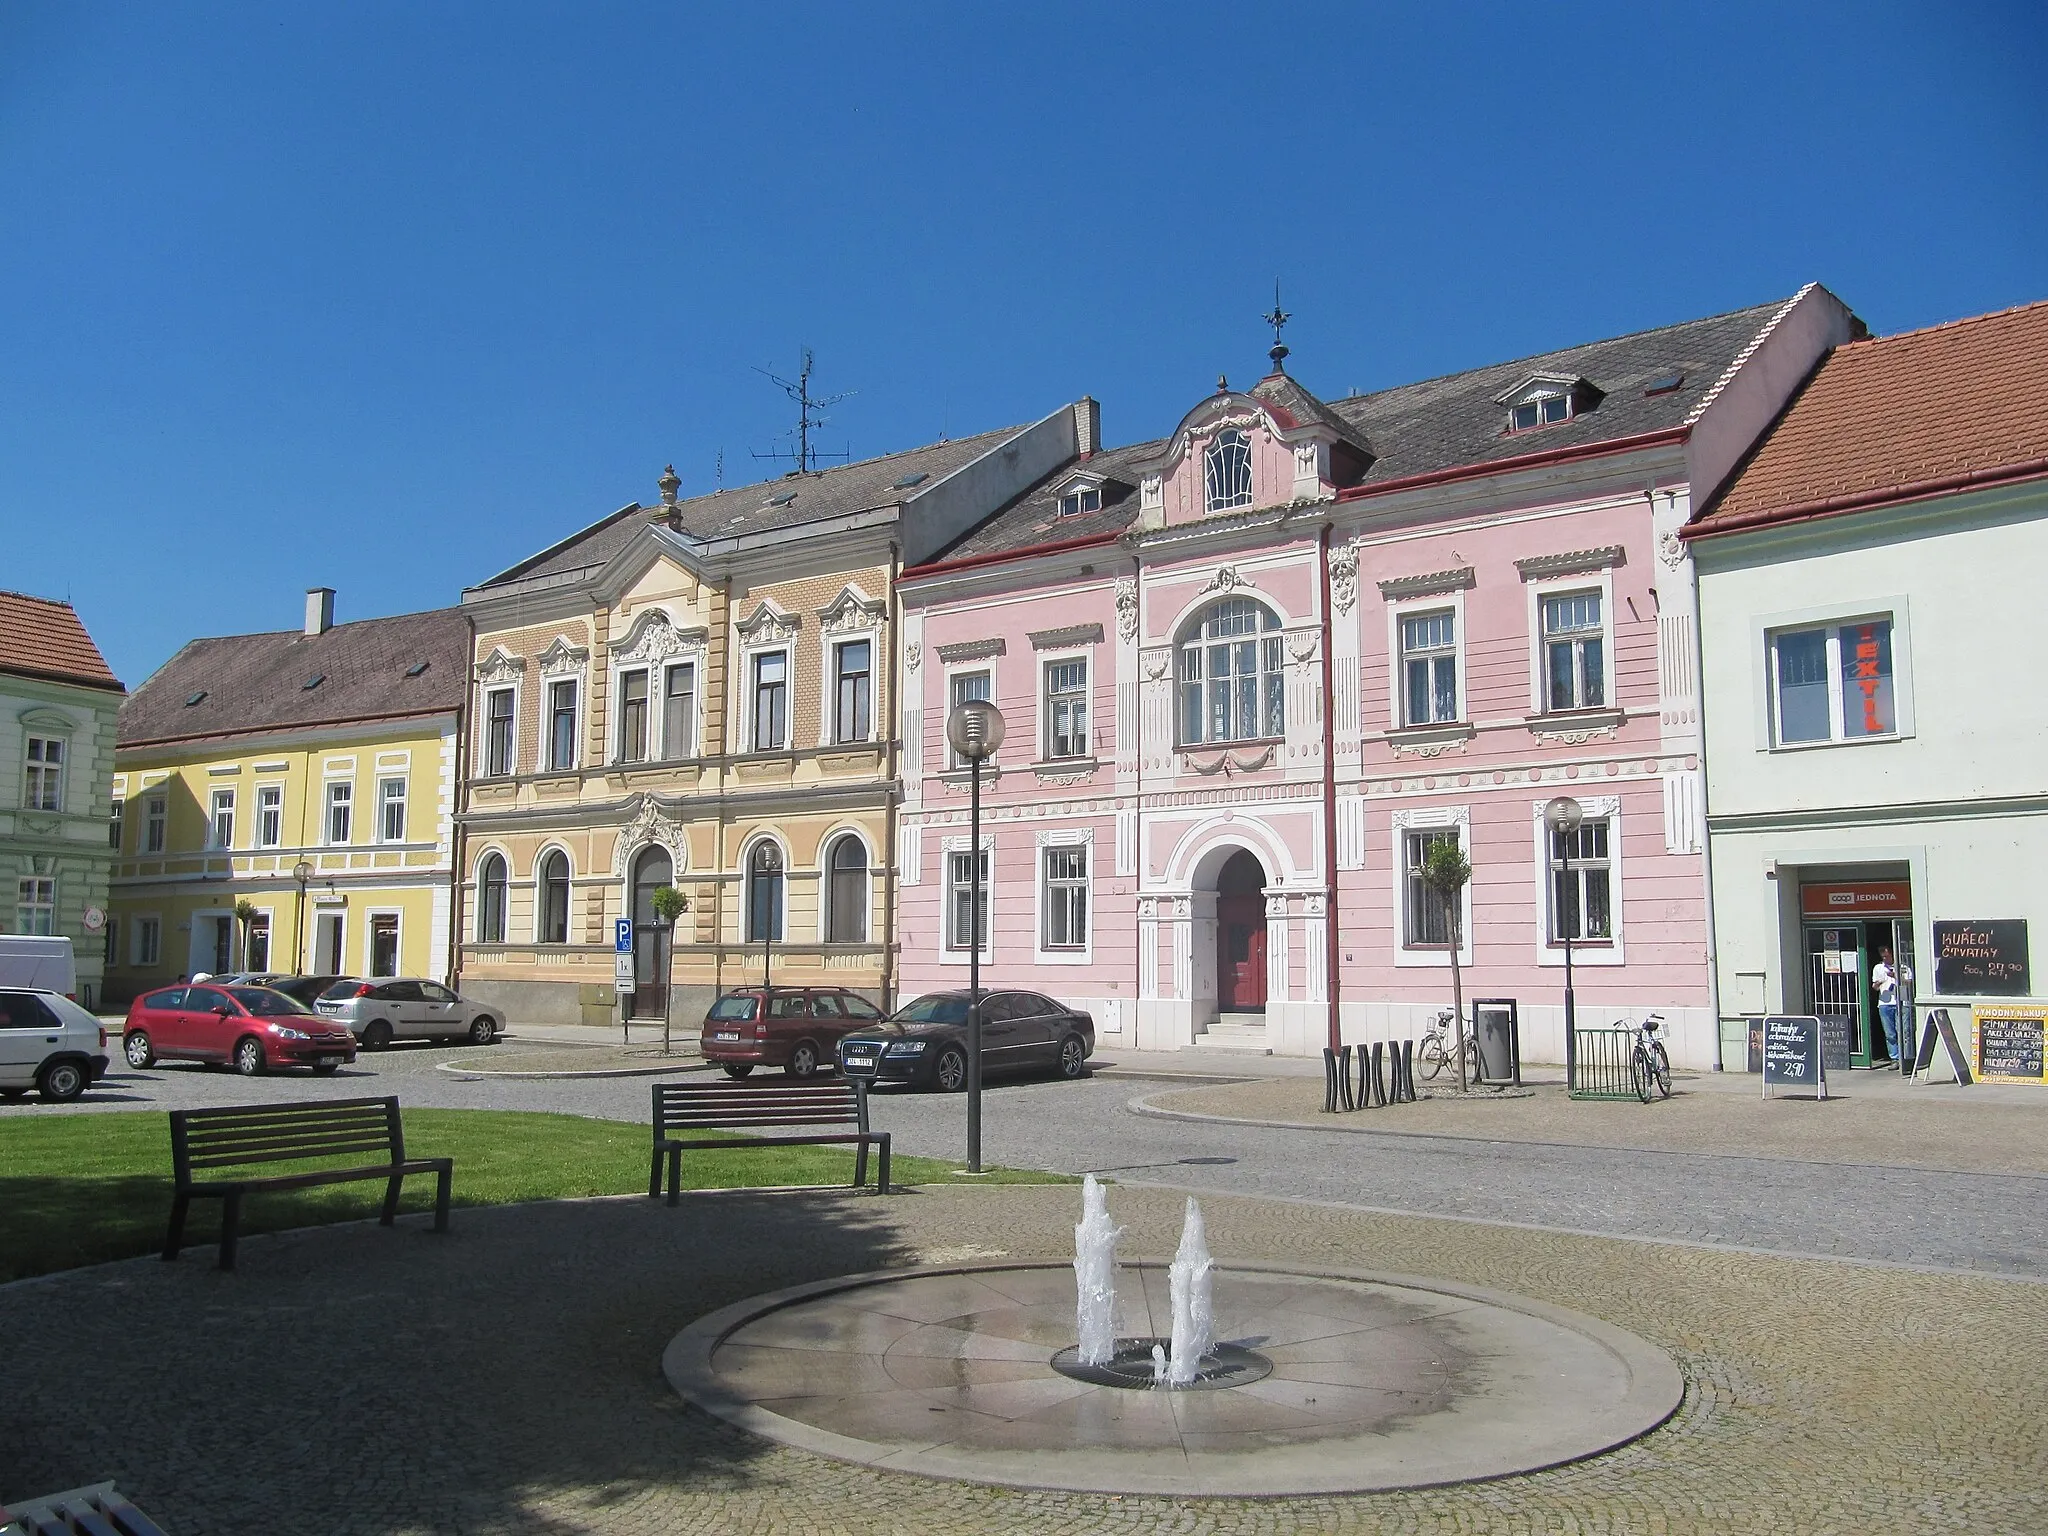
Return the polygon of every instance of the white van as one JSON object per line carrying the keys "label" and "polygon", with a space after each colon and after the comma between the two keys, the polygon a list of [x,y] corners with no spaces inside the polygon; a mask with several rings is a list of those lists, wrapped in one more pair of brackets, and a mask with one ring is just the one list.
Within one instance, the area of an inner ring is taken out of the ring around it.
{"label": "white van", "polygon": [[0,935],[0,986],[53,991],[76,1000],[76,978],[72,938],[63,936]]}

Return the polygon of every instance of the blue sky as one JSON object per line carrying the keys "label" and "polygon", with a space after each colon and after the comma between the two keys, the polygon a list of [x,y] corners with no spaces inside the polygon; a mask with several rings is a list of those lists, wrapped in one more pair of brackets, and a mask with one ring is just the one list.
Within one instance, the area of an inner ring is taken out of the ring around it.
{"label": "blue sky", "polygon": [[190,636],[296,626],[306,585],[335,585],[343,620],[427,607],[631,500],[654,501],[661,465],[673,461],[688,493],[762,477],[749,452],[777,447],[793,413],[756,367],[788,373],[809,343],[824,391],[858,391],[834,410],[825,443],[867,456],[1029,419],[1092,392],[1112,443],[1163,433],[1223,370],[1243,383],[1261,372],[1273,279],[1281,278],[1296,376],[1330,397],[1780,297],[1818,278],[1885,332],[2048,297],[2048,22],[2038,4],[1165,6],[433,4],[94,6],[12,0],[0,10],[0,586],[73,599],[118,674],[133,687]]}

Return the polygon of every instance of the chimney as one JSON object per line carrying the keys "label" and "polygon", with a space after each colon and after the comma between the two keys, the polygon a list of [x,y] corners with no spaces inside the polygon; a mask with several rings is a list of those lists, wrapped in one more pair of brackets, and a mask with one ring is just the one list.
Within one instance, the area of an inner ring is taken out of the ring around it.
{"label": "chimney", "polygon": [[1100,424],[1098,403],[1092,396],[1084,396],[1072,407],[1076,432],[1077,454],[1084,460],[1100,450]]}
{"label": "chimney", "polygon": [[333,603],[335,592],[333,588],[318,587],[307,590],[303,633],[307,636],[315,636],[326,633],[333,625]]}

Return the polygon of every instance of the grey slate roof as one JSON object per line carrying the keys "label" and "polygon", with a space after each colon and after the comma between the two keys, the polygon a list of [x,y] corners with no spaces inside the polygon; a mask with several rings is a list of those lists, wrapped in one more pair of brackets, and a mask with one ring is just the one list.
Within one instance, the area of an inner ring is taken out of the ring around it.
{"label": "grey slate roof", "polygon": [[[896,505],[1024,430],[1013,427],[870,459],[679,500],[676,506],[684,532],[697,539],[723,538],[799,525]],[[622,509],[554,546],[488,579],[473,591],[487,594],[493,588],[533,577],[553,576],[600,567],[627,546],[644,525],[667,521],[671,507],[634,505]],[[915,486],[898,488],[896,482],[917,473],[926,477]],[[794,499],[778,506],[772,502],[793,492]]]}
{"label": "grey slate roof", "polygon": [[[1317,405],[1355,441],[1363,440],[1376,457],[1359,484],[1363,486],[1560,448],[1577,447],[1680,426],[1787,299],[1745,309],[1532,356],[1322,404],[1293,378],[1265,380],[1251,391],[1284,390],[1266,395],[1300,418]],[[1087,517],[1056,519],[1052,490],[1071,464],[1027,492],[938,557],[944,560],[1013,553],[1091,533],[1121,532],[1136,521],[1136,496]],[[1494,398],[1539,371],[1581,375],[1606,394],[1597,408],[1566,422],[1523,433],[1506,433],[1506,412]],[[1089,468],[1112,461],[1135,466],[1159,457],[1168,444],[1162,439],[1098,453]],[[1643,388],[1671,372],[1685,376],[1678,389],[1646,398]]]}
{"label": "grey slate roof", "polygon": [[[449,608],[336,625],[317,637],[291,631],[191,640],[121,704],[117,746],[448,711],[458,708],[464,699],[471,651],[470,623],[461,609]],[[422,661],[428,664],[421,676],[406,677],[406,670]],[[311,690],[303,686],[316,673],[325,679]],[[200,691],[206,696],[194,705],[186,701]]]}

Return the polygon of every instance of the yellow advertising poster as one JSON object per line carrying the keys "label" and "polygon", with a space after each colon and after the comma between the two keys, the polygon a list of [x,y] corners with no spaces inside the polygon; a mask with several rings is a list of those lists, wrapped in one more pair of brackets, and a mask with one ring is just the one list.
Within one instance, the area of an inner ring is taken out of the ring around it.
{"label": "yellow advertising poster", "polygon": [[1982,1081],[2044,1084],[2044,1037],[2048,1037],[2048,1005],[2036,1004],[1998,1005],[1979,1004],[1971,1012],[1977,1077]]}

